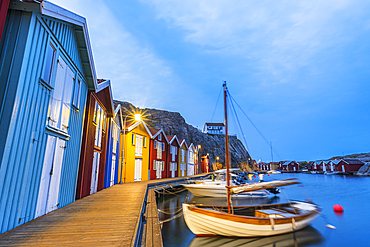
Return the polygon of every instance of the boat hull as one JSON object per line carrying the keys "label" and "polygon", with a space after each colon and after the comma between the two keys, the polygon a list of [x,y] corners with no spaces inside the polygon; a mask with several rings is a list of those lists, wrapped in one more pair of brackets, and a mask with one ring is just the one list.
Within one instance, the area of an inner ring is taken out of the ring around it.
{"label": "boat hull", "polygon": [[[224,197],[224,199],[227,195],[227,191],[225,185],[221,184],[221,185],[211,185],[197,184],[184,184],[183,186],[195,196],[200,197]],[[269,193],[265,190],[259,190],[257,191],[245,192],[238,194],[234,194],[233,193],[232,198],[265,198],[269,197]]]}
{"label": "boat hull", "polygon": [[216,236],[239,237],[254,237],[269,236],[287,233],[302,229],[309,225],[312,221],[318,217],[320,208],[313,204],[307,203],[299,203],[304,207],[308,208],[307,213],[301,215],[297,215],[293,217],[275,218],[267,218],[243,216],[216,211],[210,207],[206,209],[183,203],[183,212],[185,221],[189,229],[197,236]]}

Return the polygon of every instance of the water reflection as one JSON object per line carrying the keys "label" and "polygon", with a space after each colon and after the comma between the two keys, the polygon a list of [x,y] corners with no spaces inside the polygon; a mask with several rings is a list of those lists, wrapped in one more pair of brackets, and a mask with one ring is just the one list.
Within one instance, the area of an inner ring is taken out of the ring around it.
{"label": "water reflection", "polygon": [[188,247],[195,247],[202,246],[200,247],[229,246],[244,246],[248,247],[259,246],[272,246],[276,247],[281,246],[304,246],[317,245],[323,243],[324,239],[320,232],[310,226],[294,233],[285,234],[276,236],[259,238],[238,238],[216,237],[194,237]]}

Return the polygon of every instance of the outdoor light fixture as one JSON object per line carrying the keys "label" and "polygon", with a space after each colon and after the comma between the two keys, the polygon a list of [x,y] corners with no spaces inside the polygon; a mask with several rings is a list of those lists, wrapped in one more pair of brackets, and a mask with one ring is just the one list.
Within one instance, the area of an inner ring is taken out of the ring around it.
{"label": "outdoor light fixture", "polygon": [[136,121],[141,121],[141,115],[139,114],[135,114],[134,116]]}

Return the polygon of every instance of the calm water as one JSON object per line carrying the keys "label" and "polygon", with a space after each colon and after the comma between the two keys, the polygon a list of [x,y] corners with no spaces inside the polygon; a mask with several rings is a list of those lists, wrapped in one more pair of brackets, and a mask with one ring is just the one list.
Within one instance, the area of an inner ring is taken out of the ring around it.
{"label": "calm water", "polygon": [[[219,237],[215,238],[205,237],[196,237],[187,227],[183,217],[177,218],[169,222],[163,224],[162,233],[164,242],[164,246],[193,246],[270,246],[370,246],[370,177],[362,177],[331,175],[307,174],[275,174],[269,176],[265,175],[264,180],[295,178],[302,182],[303,186],[290,186],[282,190],[278,197],[271,197],[261,203],[278,202],[286,202],[287,198],[301,200],[309,198],[322,207],[325,217],[320,217],[315,220],[311,226],[295,233],[263,238],[231,238]],[[158,208],[166,212],[176,213],[184,201],[193,201],[206,204],[209,199],[193,197],[191,193],[185,191],[177,195],[171,195],[158,198]],[[343,214],[338,214],[333,211],[333,204],[339,204],[343,206],[344,210]],[[237,201],[233,204],[257,204],[262,202],[256,200],[250,201]],[[171,217],[160,212],[160,219],[163,220]],[[329,229],[324,225],[328,224],[335,225],[336,229]],[[218,200],[213,204],[223,204],[227,201]]]}

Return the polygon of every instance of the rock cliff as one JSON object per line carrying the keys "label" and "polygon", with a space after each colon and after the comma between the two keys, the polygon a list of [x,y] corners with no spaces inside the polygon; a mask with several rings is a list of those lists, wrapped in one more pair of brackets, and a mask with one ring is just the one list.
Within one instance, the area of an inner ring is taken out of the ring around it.
{"label": "rock cliff", "polygon": [[[175,135],[180,139],[185,139],[187,143],[192,143],[196,146],[201,145],[200,154],[202,156],[209,154],[210,160],[210,168],[213,170],[217,165],[219,169],[225,162],[225,137],[222,135],[214,135],[202,133],[200,130],[191,125],[187,124],[185,120],[180,113],[154,109],[144,108],[146,109],[141,109],[128,102],[123,102],[115,100],[114,103],[116,105],[121,104],[124,111],[128,114],[135,112],[140,112],[143,114],[145,122],[150,128],[163,129],[167,135]],[[248,152],[240,140],[235,136],[230,136],[229,141],[231,164],[232,167],[241,167],[242,169],[250,171],[252,166],[251,160],[252,160]],[[219,160],[215,159],[219,156]]]}

